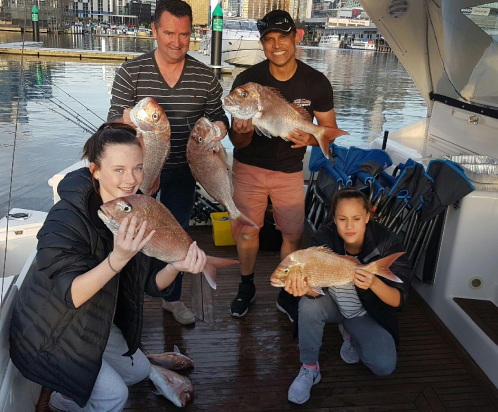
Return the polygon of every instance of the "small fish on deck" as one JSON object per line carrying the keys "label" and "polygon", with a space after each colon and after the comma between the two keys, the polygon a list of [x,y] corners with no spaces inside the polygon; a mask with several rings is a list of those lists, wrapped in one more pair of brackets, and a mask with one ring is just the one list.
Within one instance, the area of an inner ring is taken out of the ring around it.
{"label": "small fish on deck", "polygon": [[149,377],[154,384],[157,390],[156,395],[162,395],[178,407],[185,407],[188,402],[190,402],[194,394],[193,386],[190,380],[186,377],[182,376],[177,373],[159,366],[151,365],[151,371]]}
{"label": "small fish on deck", "polygon": [[311,134],[316,138],[325,157],[329,159],[329,145],[331,140],[348,133],[340,129],[331,129],[313,124],[310,114],[301,106],[288,102],[277,89],[260,85],[256,83],[247,83],[232,91],[224,100],[224,108],[236,118],[244,120],[252,119],[252,123],[259,134],[263,134],[268,137],[278,136],[287,141],[292,130],[298,129]]}
{"label": "small fish on deck", "polygon": [[[117,235],[120,225],[125,218],[137,217],[136,231],[137,233],[143,221],[147,221],[147,228],[144,235],[145,238],[152,230],[156,231],[151,240],[140,250],[147,255],[168,263],[184,260],[187,255],[190,244],[194,242],[181,226],[170,211],[162,203],[149,196],[136,194],[130,196],[117,198],[103,204],[98,212],[100,218],[114,235]],[[216,289],[216,273],[218,268],[239,264],[237,260],[207,256],[207,261],[203,272],[212,289]]]}
{"label": "small fish on deck", "polygon": [[362,269],[397,283],[402,283],[402,280],[392,273],[389,269],[393,262],[406,252],[396,253],[364,265],[359,262],[359,260],[351,256],[338,255],[325,246],[319,246],[297,251],[290,254],[282,261],[272,275],[270,279],[272,286],[279,287],[284,287],[286,281],[295,277],[299,277],[303,279],[312,290],[318,293],[323,294],[322,288],[327,287],[351,285],[353,282],[356,269]]}
{"label": "small fish on deck", "polygon": [[147,354],[146,356],[152,364],[171,370],[182,370],[192,368],[194,367],[194,362],[190,358],[185,355],[181,354],[179,349],[175,344],[173,352],[166,352],[159,354]]}

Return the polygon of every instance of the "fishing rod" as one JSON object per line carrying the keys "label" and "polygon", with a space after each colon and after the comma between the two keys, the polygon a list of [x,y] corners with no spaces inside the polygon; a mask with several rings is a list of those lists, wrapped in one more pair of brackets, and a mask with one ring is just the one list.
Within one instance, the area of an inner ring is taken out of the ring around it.
{"label": "fishing rod", "polygon": [[[6,268],[9,233],[9,225],[10,219],[9,215],[12,202],[12,193],[15,157],[17,142],[17,138],[19,121],[20,103],[22,92],[22,88],[24,76],[24,60],[25,38],[25,29],[22,34],[22,47],[21,52],[20,73],[18,87],[18,96],[17,100],[14,133],[14,140],[13,144],[11,165],[9,187],[9,192],[7,208],[5,239],[5,245],[3,261],[3,266],[2,277],[4,277]],[[4,297],[4,282],[2,282],[1,291],[2,292],[1,296]],[[0,309],[2,308],[4,303],[3,298],[0,298]]]}
{"label": "fishing rod", "polygon": [[52,112],[56,113],[65,119],[73,123],[81,128],[86,132],[90,134],[94,133],[96,129],[89,129],[82,124],[77,122],[77,121],[67,116],[40,102],[35,102],[38,104]]}
{"label": "fishing rod", "polygon": [[67,113],[72,116],[78,121],[79,121],[95,131],[99,128],[93,124],[88,120],[80,116],[75,110],[71,109],[73,113],[72,112],[62,105],[65,104],[60,100],[54,97],[55,98],[49,98],[48,100]]}

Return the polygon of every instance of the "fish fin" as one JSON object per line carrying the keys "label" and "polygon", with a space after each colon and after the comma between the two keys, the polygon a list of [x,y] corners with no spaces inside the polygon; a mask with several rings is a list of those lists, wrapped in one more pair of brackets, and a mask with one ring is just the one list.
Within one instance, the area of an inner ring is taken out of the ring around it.
{"label": "fish fin", "polygon": [[305,120],[310,122],[311,123],[313,122],[312,118],[306,109],[303,107],[297,104],[293,103],[291,103],[291,105],[299,114]]}
{"label": "fish fin", "polygon": [[217,269],[228,266],[236,264],[240,264],[241,263],[237,260],[207,256],[207,261],[203,271],[204,275],[210,286],[214,289],[216,289],[216,277]]}
{"label": "fish fin", "polygon": [[174,346],[174,352],[177,353],[181,353],[179,349],[175,344]]}
{"label": "fish fin", "polygon": [[330,141],[324,136],[326,129],[323,127],[318,126],[316,127],[320,130],[318,132],[314,134],[314,136],[318,142],[323,154],[324,154],[325,158],[329,159],[329,149]]}
{"label": "fish fin", "polygon": [[404,282],[388,269],[393,263],[396,260],[406,252],[400,252],[388,256],[378,260],[365,265],[362,265],[358,268],[368,271],[377,275],[385,278],[394,282],[401,283]]}
{"label": "fish fin", "polygon": [[225,149],[222,145],[220,149],[218,152],[218,154],[224,165],[229,171],[231,171],[231,167],[228,161],[228,157]]}
{"label": "fish fin", "polygon": [[324,293],[322,288],[312,288],[314,289],[310,289],[316,293],[320,294],[321,295],[325,295],[325,293]]}
{"label": "fish fin", "polygon": [[251,226],[257,229],[259,229],[259,227],[242,213],[240,213],[240,215],[236,218],[234,218],[230,217],[230,222],[231,226],[232,236],[235,242],[236,244],[237,242],[239,234],[244,225],[245,226]]}
{"label": "fish fin", "polygon": [[270,133],[265,129],[261,127],[258,127],[254,126],[256,131],[260,136],[263,135],[269,138],[271,138],[272,137]]}
{"label": "fish fin", "polygon": [[265,86],[268,91],[275,95],[277,97],[283,99],[288,102],[288,101],[281,93],[279,89],[273,87]]}
{"label": "fish fin", "polygon": [[336,253],[330,249],[326,246],[314,246],[316,247],[311,247],[307,249],[314,250],[316,250],[320,252],[329,254],[337,256],[345,259],[355,263],[360,266],[360,261],[356,258],[352,256],[346,255],[340,255]]}

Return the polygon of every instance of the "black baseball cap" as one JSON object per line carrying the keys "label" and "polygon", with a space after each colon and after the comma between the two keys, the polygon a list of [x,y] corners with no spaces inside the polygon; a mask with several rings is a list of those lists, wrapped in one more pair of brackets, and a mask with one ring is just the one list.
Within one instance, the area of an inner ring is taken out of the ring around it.
{"label": "black baseball cap", "polygon": [[296,27],[294,21],[288,12],[281,10],[273,10],[265,15],[262,19],[257,22],[257,26],[261,37],[269,32],[276,31],[285,33],[289,33],[292,31],[296,32]]}

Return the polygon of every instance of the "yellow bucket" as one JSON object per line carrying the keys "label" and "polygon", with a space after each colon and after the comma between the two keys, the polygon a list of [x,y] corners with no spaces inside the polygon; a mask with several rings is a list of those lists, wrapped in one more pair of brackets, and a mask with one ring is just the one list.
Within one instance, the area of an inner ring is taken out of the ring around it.
{"label": "yellow bucket", "polygon": [[210,214],[212,222],[213,234],[213,238],[215,246],[230,246],[236,244],[232,236],[230,221],[228,220],[220,220],[229,216],[227,212],[218,212]]}

